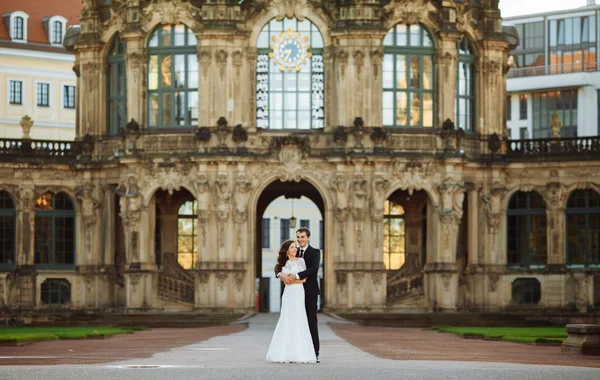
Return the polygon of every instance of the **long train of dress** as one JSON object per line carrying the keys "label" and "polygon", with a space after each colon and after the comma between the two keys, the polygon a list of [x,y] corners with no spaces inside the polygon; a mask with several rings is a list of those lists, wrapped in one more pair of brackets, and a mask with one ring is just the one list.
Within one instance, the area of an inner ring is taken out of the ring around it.
{"label": "long train of dress", "polygon": [[[289,363],[316,363],[316,357],[307,319],[305,305],[305,294],[303,284],[294,284],[292,285],[287,285],[284,290],[280,315],[269,349],[266,356],[266,360],[270,362]],[[282,269],[282,273],[286,274],[291,273],[296,274],[306,269],[306,265],[302,257],[293,261],[288,260],[286,264]]]}

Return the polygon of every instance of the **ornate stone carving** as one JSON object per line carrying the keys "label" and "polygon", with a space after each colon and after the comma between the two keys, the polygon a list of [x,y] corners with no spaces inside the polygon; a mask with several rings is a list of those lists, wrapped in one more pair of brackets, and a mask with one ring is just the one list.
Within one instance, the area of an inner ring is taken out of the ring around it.
{"label": "ornate stone carving", "polygon": [[200,50],[200,48],[197,49],[199,50],[197,54],[199,63],[205,77],[208,75],[209,69],[211,64],[212,56],[210,52],[205,50]]}
{"label": "ornate stone carving", "polygon": [[357,76],[357,80],[360,81],[361,79],[362,71],[364,64],[364,54],[362,51],[358,50],[353,53],[354,62],[356,70]]}
{"label": "ornate stone carving", "polygon": [[554,209],[563,208],[567,205],[565,203],[567,192],[567,188],[563,183],[557,182],[549,182],[546,186],[544,190],[544,198],[549,206],[547,207]]}
{"label": "ornate stone carving", "polygon": [[429,169],[431,163],[422,163],[418,161],[411,161],[407,163],[395,162],[393,165],[393,172],[402,179],[399,187],[403,190],[407,190],[410,196],[412,196],[415,190],[422,190],[430,182],[435,182],[439,180],[439,173]]}
{"label": "ornate stone carving", "polygon": [[[252,182],[245,173],[241,173],[238,177],[234,194],[234,200],[235,206],[233,214],[233,219],[236,224],[238,224],[241,230],[241,224],[245,222],[247,218],[247,212],[249,193],[252,187]],[[238,235],[238,236],[242,235],[240,230]],[[237,242],[241,243],[240,238]]]}
{"label": "ornate stone carving", "polygon": [[200,232],[203,247],[206,248],[207,230],[209,219],[212,213],[210,198],[210,192],[208,180],[206,174],[199,174],[197,180],[193,182],[197,201],[197,209]]}
{"label": "ornate stone carving", "polygon": [[501,205],[504,198],[508,191],[506,187],[497,182],[495,182],[489,194],[482,194],[481,199],[484,204],[484,212],[487,218],[487,222],[488,230],[494,236],[498,231],[500,219],[502,215],[501,209]]}
{"label": "ornate stone carving", "polygon": [[301,179],[302,167],[301,162],[304,155],[300,144],[292,139],[289,141],[284,141],[279,144],[279,149],[275,148],[274,150],[278,150],[278,158],[281,165],[279,177],[282,182],[286,182],[290,181],[299,182]]}
{"label": "ornate stone carving", "polygon": [[489,273],[488,276],[488,288],[490,292],[496,292],[497,286],[500,276],[500,274],[496,273]]}
{"label": "ornate stone carving", "polygon": [[338,54],[338,66],[339,66],[342,78],[345,76],[345,71],[348,61],[348,55],[347,51],[343,50],[340,50]]}
{"label": "ornate stone carving", "polygon": [[159,24],[171,24],[184,23],[194,31],[198,30],[200,26],[198,20],[200,20],[200,10],[192,5],[191,2],[180,0],[154,0],[142,10],[142,17],[141,21],[143,30],[147,32],[152,26]]}
{"label": "ornate stone carving", "polygon": [[244,279],[246,272],[244,271],[236,271],[234,274],[234,281],[238,291],[241,291],[244,283]]}
{"label": "ornate stone carving", "polygon": [[225,247],[226,236],[225,235],[226,224],[229,218],[231,210],[231,192],[229,188],[229,182],[226,174],[219,174],[215,184],[217,192],[217,207],[218,229],[219,247]]}
{"label": "ornate stone carving", "polygon": [[364,220],[364,217],[367,212],[367,205],[368,197],[367,182],[363,175],[359,173],[355,177],[353,184],[353,204],[352,210],[356,226],[356,236],[357,244],[359,248],[362,246],[362,236]]}
{"label": "ornate stone carving", "polygon": [[347,281],[347,277],[348,273],[345,271],[337,270],[335,271],[336,279],[336,283],[340,286],[346,286]]}
{"label": "ornate stone carving", "polygon": [[335,197],[335,203],[334,214],[339,226],[339,231],[340,245],[345,247],[345,226],[349,212],[348,199],[349,195],[345,178],[341,172],[333,175],[330,188]]}
{"label": "ornate stone carving", "polygon": [[426,21],[430,19],[430,15],[437,13],[438,9],[434,6],[432,1],[426,0],[393,0],[386,5],[383,10],[384,19],[394,23],[401,21],[406,24],[412,25],[422,23],[428,24]]}
{"label": "ornate stone carving", "polygon": [[456,184],[453,179],[447,178],[438,188],[441,198],[441,214],[449,215],[453,215],[460,220],[463,214],[462,205],[464,198],[464,192],[466,188],[464,184]]}
{"label": "ornate stone carving", "polygon": [[384,56],[383,47],[380,47],[375,49],[370,52],[371,59],[371,63],[373,68],[373,76],[376,77],[379,75],[379,69],[382,65]]}
{"label": "ornate stone carving", "polygon": [[215,57],[218,68],[219,66],[219,71],[221,79],[224,77],[225,69],[227,65],[228,52],[224,50],[219,50],[218,52],[217,50]]}
{"label": "ornate stone carving", "polygon": [[373,224],[375,243],[375,248],[379,248],[381,245],[381,231],[384,214],[384,204],[386,199],[385,196],[386,192],[390,184],[391,183],[380,174],[375,176],[372,182],[371,203],[371,219]]}
{"label": "ornate stone carving", "polygon": [[87,183],[77,189],[76,188],[75,196],[81,205],[81,209],[83,224],[84,241],[85,249],[88,255],[92,255],[93,228],[96,224],[98,217],[96,210],[101,206],[101,202],[92,196],[93,188],[90,183]]}

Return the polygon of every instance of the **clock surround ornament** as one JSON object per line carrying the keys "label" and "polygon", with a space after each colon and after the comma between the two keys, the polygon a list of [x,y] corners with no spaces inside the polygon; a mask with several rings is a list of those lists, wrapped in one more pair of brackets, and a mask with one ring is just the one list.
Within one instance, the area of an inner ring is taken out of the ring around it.
{"label": "clock surround ornament", "polygon": [[270,47],[272,51],[268,57],[274,59],[274,64],[280,67],[280,71],[301,71],[301,67],[307,63],[307,58],[312,58],[312,53],[308,52],[310,45],[308,44],[309,38],[298,32],[294,32],[291,28],[285,32],[281,32],[278,37],[276,35],[272,37],[273,44]]}

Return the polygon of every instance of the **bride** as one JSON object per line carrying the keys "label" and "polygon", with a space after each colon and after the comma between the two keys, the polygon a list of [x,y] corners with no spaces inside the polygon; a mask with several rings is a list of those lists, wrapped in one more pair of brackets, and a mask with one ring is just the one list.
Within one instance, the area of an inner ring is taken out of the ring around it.
{"label": "bride", "polygon": [[[291,363],[316,363],[316,357],[306,315],[305,302],[305,294],[303,284],[307,279],[294,281],[291,285],[286,285],[282,299],[282,305],[280,315],[266,358],[268,362]],[[277,260],[277,265],[283,274],[296,274],[307,269],[304,259],[296,257],[297,248],[296,243],[291,240],[287,240],[281,246]]]}

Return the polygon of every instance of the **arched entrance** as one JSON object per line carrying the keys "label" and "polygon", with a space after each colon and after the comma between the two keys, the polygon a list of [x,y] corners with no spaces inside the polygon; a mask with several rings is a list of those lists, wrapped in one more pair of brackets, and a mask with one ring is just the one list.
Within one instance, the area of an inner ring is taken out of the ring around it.
{"label": "arched entrance", "polygon": [[[279,247],[284,240],[295,239],[295,230],[302,226],[309,228],[311,235],[310,245],[321,250],[321,265],[319,283],[321,289],[320,310],[322,310],[324,303],[324,280],[323,282],[325,247],[325,225],[324,221],[325,211],[324,200],[316,188],[308,182],[303,180],[299,182],[282,182],[278,180],[268,185],[261,194],[257,202],[256,214],[255,259],[255,274],[258,295],[257,307],[260,312],[279,311],[278,297],[281,293],[281,286],[274,277],[273,269]],[[296,220],[296,225],[290,220],[292,215]],[[318,210],[309,210],[312,206]],[[291,207],[293,201],[295,208]]]}
{"label": "arched entrance", "polygon": [[386,199],[384,206],[383,225],[383,259],[387,272],[387,288],[388,304],[419,303],[424,301],[423,269],[429,258],[431,258],[433,245],[431,241],[432,221],[432,204],[426,192],[422,191],[409,192],[405,190],[397,190]]}

